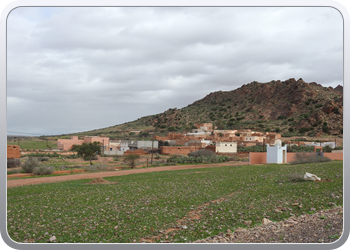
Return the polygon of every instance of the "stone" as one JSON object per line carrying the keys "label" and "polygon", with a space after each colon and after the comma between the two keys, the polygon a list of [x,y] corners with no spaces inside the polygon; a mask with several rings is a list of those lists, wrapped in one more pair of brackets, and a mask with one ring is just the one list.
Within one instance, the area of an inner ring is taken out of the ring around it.
{"label": "stone", "polygon": [[53,235],[49,240],[51,242],[55,241],[56,239],[55,235],[54,237]]}
{"label": "stone", "polygon": [[253,222],[250,220],[248,221],[244,221],[244,224],[249,225]]}
{"label": "stone", "polygon": [[265,225],[272,223],[272,221],[268,219],[264,218],[263,217],[262,224]]}

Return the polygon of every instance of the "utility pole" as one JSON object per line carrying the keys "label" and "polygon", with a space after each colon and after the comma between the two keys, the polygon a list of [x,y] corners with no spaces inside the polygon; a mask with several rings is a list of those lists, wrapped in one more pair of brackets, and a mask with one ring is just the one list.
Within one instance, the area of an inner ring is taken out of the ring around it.
{"label": "utility pole", "polygon": [[153,149],[154,141],[154,137],[153,135],[152,142],[151,155],[151,165],[153,162]]}

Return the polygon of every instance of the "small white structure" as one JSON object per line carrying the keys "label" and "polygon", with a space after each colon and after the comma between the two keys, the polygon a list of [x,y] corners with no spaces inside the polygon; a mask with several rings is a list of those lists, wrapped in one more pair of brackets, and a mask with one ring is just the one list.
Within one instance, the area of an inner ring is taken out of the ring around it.
{"label": "small white structure", "polygon": [[219,153],[237,153],[237,142],[217,142],[216,145],[216,152]]}
{"label": "small white structure", "polygon": [[267,144],[267,159],[266,157],[267,163],[286,163],[287,161],[287,147],[286,145],[282,147],[282,143],[281,140],[276,140],[274,145],[271,145]]}

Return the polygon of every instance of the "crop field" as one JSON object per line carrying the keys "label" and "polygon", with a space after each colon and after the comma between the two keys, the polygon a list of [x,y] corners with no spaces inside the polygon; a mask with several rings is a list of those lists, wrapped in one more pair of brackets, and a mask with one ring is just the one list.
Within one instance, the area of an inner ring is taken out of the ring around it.
{"label": "crop field", "polygon": [[[267,165],[235,166],[158,172],[128,175],[104,178],[110,184],[89,184],[91,179],[8,188],[7,193],[7,226],[9,235],[15,242],[49,242],[50,237],[55,236],[55,242],[111,243],[150,242],[173,242],[177,243],[190,242],[201,239],[241,227],[261,225],[262,218],[268,218],[273,221],[283,220],[293,215],[299,215],[343,205],[343,161],[332,161],[330,162],[294,165],[281,165],[271,164]],[[291,175],[311,173],[323,179],[329,179],[333,181],[322,182],[303,181],[290,178]]]}
{"label": "crop field", "polygon": [[[38,139],[40,138],[27,138],[25,139],[21,139],[19,144],[21,149],[27,150],[40,149],[52,148],[55,149],[57,148],[57,142],[56,142],[49,140],[49,141]],[[7,145],[18,145],[18,141],[8,140],[7,143]]]}

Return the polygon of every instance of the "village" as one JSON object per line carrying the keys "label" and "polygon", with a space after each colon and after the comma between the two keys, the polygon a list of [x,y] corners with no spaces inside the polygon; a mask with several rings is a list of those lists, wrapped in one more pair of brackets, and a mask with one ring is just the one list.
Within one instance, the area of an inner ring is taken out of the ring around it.
{"label": "village", "polygon": [[[152,136],[151,140],[112,140],[108,137],[100,136],[85,136],[81,138],[72,135],[70,139],[57,139],[57,148],[49,151],[65,155],[73,154],[72,149],[73,145],[80,145],[87,143],[99,142],[101,146],[101,154],[108,156],[118,156],[134,154],[139,155],[145,155],[153,153],[163,155],[187,155],[190,153],[201,150],[209,150],[218,155],[229,155],[227,156],[239,155],[249,157],[250,164],[269,163],[286,163],[294,159],[294,154],[290,152],[287,160],[287,145],[304,146],[313,146],[315,151],[322,151],[322,148],[326,146],[332,149],[337,148],[336,141],[319,142],[299,141],[292,141],[287,138],[281,138],[281,134],[274,132],[263,132],[253,131],[249,129],[237,130],[219,130],[210,123],[199,123],[193,125],[197,128],[187,133],[170,133],[166,136],[160,136],[156,135]],[[264,146],[267,152],[239,152],[238,147],[251,147],[253,146]],[[18,146],[8,146],[8,158],[12,158],[13,150],[21,151],[18,155],[22,155],[34,153],[30,151],[22,152]],[[342,160],[342,150],[333,150],[332,153],[326,152],[328,158]],[[274,149],[280,147],[280,154]],[[141,131],[132,131],[137,135]],[[266,156],[271,153],[275,156]]]}

